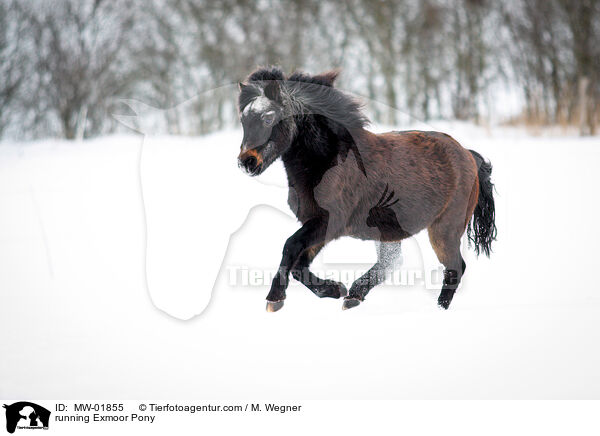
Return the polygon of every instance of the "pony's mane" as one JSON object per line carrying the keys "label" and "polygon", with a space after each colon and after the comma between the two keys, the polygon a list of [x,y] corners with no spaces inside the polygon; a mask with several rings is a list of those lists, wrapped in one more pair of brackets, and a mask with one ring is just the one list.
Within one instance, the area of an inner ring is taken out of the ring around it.
{"label": "pony's mane", "polygon": [[364,128],[369,122],[368,118],[362,112],[362,102],[334,87],[334,82],[340,71],[335,70],[315,75],[311,75],[300,72],[295,72],[286,78],[281,69],[277,67],[269,67],[258,69],[248,76],[245,86],[241,88],[238,102],[240,112],[255,98],[264,94],[266,86],[272,81],[277,81],[280,85],[281,97],[283,106],[292,116],[305,115],[319,115],[329,120],[340,124],[346,129],[350,130]]}
{"label": "pony's mane", "polygon": [[272,67],[266,67],[260,68],[250,74],[247,80],[249,82],[267,81],[274,80],[285,80],[285,77],[283,73],[280,68],[274,66]]}

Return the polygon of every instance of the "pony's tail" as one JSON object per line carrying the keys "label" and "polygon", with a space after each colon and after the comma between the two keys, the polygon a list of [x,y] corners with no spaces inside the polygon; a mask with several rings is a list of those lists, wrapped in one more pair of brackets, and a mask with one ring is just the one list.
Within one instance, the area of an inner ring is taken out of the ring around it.
{"label": "pony's tail", "polygon": [[490,254],[492,241],[496,240],[497,230],[495,222],[495,206],[493,194],[494,186],[491,181],[492,165],[488,160],[487,163],[480,154],[472,150],[469,150],[475,159],[478,167],[479,189],[479,194],[478,201],[474,210],[473,218],[469,223],[467,230],[467,235],[470,243],[472,243],[478,256],[482,250],[488,258]]}

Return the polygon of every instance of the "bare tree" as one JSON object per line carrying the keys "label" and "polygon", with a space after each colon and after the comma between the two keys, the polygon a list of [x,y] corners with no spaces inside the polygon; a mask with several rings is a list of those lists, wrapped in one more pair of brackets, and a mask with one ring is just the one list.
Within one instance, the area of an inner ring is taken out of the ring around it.
{"label": "bare tree", "polygon": [[78,132],[81,136],[100,132],[106,112],[106,105],[111,97],[124,94],[141,75],[135,64],[128,61],[130,44],[140,36],[134,37],[134,16],[131,2],[92,0],[80,2],[67,0],[60,2],[46,2],[21,8],[35,45],[34,58],[35,68],[40,79],[39,88],[31,91],[31,104],[45,100],[48,109],[57,117],[64,137],[72,140]]}
{"label": "bare tree", "polygon": [[[507,0],[499,3],[488,0],[344,0],[290,0],[286,2],[235,0],[6,0],[0,7],[0,132],[27,132],[27,136],[60,135],[71,138],[101,134],[117,128],[107,113],[114,97],[136,97],[160,108],[172,108],[164,112],[164,124],[171,134],[203,133],[236,123],[234,87],[220,88],[238,82],[259,65],[278,64],[288,71],[303,69],[316,71],[339,67],[343,69],[339,85],[382,103],[371,114],[374,121],[397,124],[403,111],[424,120],[442,116],[481,122],[481,112],[495,104],[487,97],[492,85],[502,79],[521,89],[524,99],[524,118],[526,122],[579,124],[582,133],[594,133],[600,116],[600,2],[596,0]],[[211,93],[186,105],[178,104],[206,92]]]}
{"label": "bare tree", "polygon": [[13,6],[13,0],[0,4],[0,136],[12,118],[15,107],[19,89],[25,79],[25,75],[27,59],[24,55],[23,26]]}
{"label": "bare tree", "polygon": [[453,54],[453,60],[451,64],[454,87],[450,83],[452,112],[454,118],[466,120],[476,120],[480,117],[478,104],[482,91],[488,84],[487,74],[492,58],[490,54],[492,50],[491,44],[487,41],[485,27],[493,18],[489,16],[492,12],[485,0],[458,0],[449,8],[452,16],[449,34],[448,43],[449,52]]}
{"label": "bare tree", "polygon": [[600,87],[598,83],[600,79],[599,63],[600,51],[600,29],[598,23],[600,19],[600,5],[598,1],[592,0],[581,0],[576,2],[564,0],[559,0],[558,4],[565,15],[567,24],[571,32],[571,42],[570,47],[575,63],[574,77],[578,87],[577,97],[579,101],[580,134],[594,134],[599,113],[598,108],[598,101],[600,97]]}

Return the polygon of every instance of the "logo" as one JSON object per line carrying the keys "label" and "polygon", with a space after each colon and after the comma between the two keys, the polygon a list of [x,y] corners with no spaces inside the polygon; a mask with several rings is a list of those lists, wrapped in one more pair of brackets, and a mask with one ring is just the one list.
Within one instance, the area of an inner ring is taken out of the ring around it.
{"label": "logo", "polygon": [[42,429],[47,430],[49,425],[50,416],[51,412],[45,408],[34,403],[22,401],[24,402],[17,402],[11,405],[2,405],[6,410],[6,428],[9,433],[14,433],[16,429]]}

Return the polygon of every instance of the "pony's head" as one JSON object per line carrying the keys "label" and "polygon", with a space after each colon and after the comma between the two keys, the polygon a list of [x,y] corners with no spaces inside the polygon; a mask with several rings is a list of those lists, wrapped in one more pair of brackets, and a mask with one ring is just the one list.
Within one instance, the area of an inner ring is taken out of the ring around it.
{"label": "pony's head", "polygon": [[284,77],[282,72],[277,68],[258,70],[249,76],[246,82],[238,84],[240,91],[238,105],[240,117],[243,128],[243,137],[238,162],[240,166],[253,176],[260,174],[288,149],[293,140],[294,128],[293,118],[289,112],[289,105],[286,104],[283,86]]}
{"label": "pony's head", "polygon": [[249,76],[245,82],[239,84],[240,91],[238,103],[239,113],[244,132],[238,162],[250,175],[258,175],[289,149],[303,123],[317,115],[329,120],[330,128],[342,125],[345,132],[348,127],[361,127],[367,120],[359,111],[360,103],[335,89],[333,85],[338,73],[337,69],[313,76],[298,72],[286,77],[278,67],[258,69]]}

